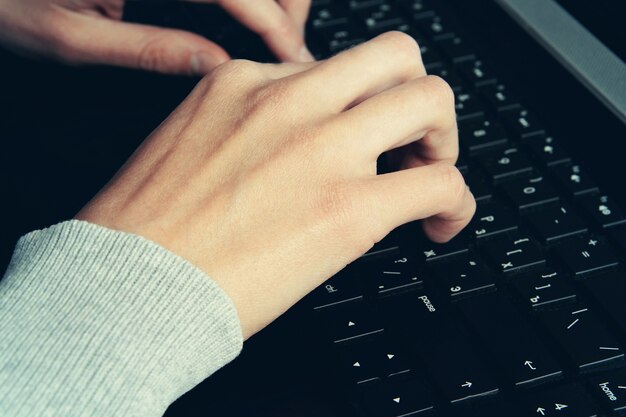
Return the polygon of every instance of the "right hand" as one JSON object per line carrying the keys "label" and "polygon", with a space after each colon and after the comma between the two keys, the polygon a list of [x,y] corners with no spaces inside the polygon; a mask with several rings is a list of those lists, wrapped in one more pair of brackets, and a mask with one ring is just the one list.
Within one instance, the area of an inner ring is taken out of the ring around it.
{"label": "right hand", "polygon": [[[77,218],[146,237],[188,260],[211,276],[233,300],[239,314],[245,338],[251,336],[289,308],[294,303],[359,256],[397,226],[421,218],[427,236],[440,243],[451,238],[467,224],[475,211],[475,202],[454,164],[458,156],[457,129],[451,89],[442,79],[426,75],[415,40],[404,34],[390,32],[323,62],[273,65],[234,60],[221,66],[200,82],[193,92],[142,145],[111,182],[78,214]],[[405,170],[376,176],[376,158],[382,153],[402,146]]]}

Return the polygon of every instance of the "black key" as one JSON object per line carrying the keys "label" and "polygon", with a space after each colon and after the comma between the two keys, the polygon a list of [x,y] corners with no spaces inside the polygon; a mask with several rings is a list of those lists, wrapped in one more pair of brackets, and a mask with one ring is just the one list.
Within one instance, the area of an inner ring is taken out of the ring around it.
{"label": "black key", "polygon": [[558,379],[562,376],[562,371],[537,334],[512,306],[510,302],[497,293],[493,293],[488,295],[461,300],[458,304],[465,317],[479,335],[484,345],[488,350],[496,365],[515,386],[527,386]]}
{"label": "black key", "polygon": [[316,315],[322,327],[325,328],[333,343],[339,343],[351,341],[381,333],[384,329],[380,321],[368,307],[363,303],[354,303],[347,308],[342,308],[332,309],[329,314],[328,310],[322,310]]}
{"label": "black key", "polygon": [[581,278],[590,274],[599,272],[617,267],[619,262],[614,252],[604,241],[594,237],[590,237],[586,239],[578,239],[569,241],[556,248],[556,253],[576,278]]}
{"label": "black key", "polygon": [[455,93],[461,92],[463,85],[462,81],[457,74],[446,66],[441,66],[443,67],[436,68],[429,72],[430,74],[439,76],[445,80],[450,86]]}
{"label": "black key", "polygon": [[466,151],[470,153],[486,149],[491,147],[505,145],[508,141],[506,133],[499,123],[487,119],[481,118],[482,119],[470,120],[459,125],[459,141],[461,145]]}
{"label": "black key", "polygon": [[353,10],[358,10],[364,8],[368,8],[384,4],[386,0],[349,0],[349,7]]}
{"label": "black key", "polygon": [[474,171],[464,174],[466,184],[470,189],[474,197],[477,202],[488,200],[492,197],[493,193],[490,186],[489,186],[481,175]]}
{"label": "black key", "polygon": [[488,173],[494,183],[513,178],[529,175],[533,172],[533,167],[524,153],[515,147],[511,147],[502,150],[494,151],[477,156],[477,158]]}
{"label": "black key", "polygon": [[552,166],[564,163],[567,163],[571,161],[571,157],[563,149],[562,143],[557,142],[552,136],[540,135],[531,137],[527,142],[527,145],[530,149],[532,154],[541,162],[543,166]]}
{"label": "black key", "polygon": [[626,224],[626,218],[622,210],[616,203],[609,201],[609,197],[604,194],[599,195],[586,195],[580,198],[580,203],[583,208],[592,218],[599,227],[606,228],[610,228],[616,226]]}
{"label": "black key", "polygon": [[527,269],[541,266],[545,264],[545,258],[536,244],[527,236],[519,236],[513,239],[498,239],[485,244],[485,248],[494,263],[495,268],[501,272],[506,273],[518,272]]}
{"label": "black key", "polygon": [[424,416],[432,415],[433,409],[433,403],[428,389],[428,385],[422,380],[398,381],[400,380],[392,379],[373,385],[363,392],[360,407],[364,415],[373,417]]}
{"label": "black key", "polygon": [[583,285],[588,291],[601,309],[611,319],[614,324],[620,328],[622,332],[626,333],[626,305],[624,302],[624,294],[626,294],[626,278],[622,272],[613,272],[608,274],[595,277],[591,279],[584,281]]}
{"label": "black key", "polygon": [[340,365],[348,382],[355,384],[360,384],[373,381],[384,378],[408,374],[411,370],[405,358],[405,355],[383,338],[375,338],[375,339],[348,344],[340,345],[338,355],[340,359]]}
{"label": "black key", "polygon": [[344,24],[339,24],[320,29],[319,33],[322,39],[327,43],[330,53],[336,53],[362,42],[366,39],[365,34],[360,27],[353,23],[349,22]]}
{"label": "black key", "polygon": [[508,183],[503,187],[508,198],[515,206],[522,213],[542,207],[552,203],[558,202],[559,198],[556,190],[548,178],[541,176],[531,178],[512,181]]}
{"label": "black key", "polygon": [[587,232],[587,226],[569,206],[561,205],[546,208],[539,212],[528,215],[527,218],[533,230],[544,244],[551,244],[563,239]]}
{"label": "black key", "polygon": [[455,36],[451,26],[447,20],[445,20],[439,15],[428,16],[424,15],[414,15],[415,20],[414,21],[421,33],[423,33],[429,38],[433,40],[439,40]]}
{"label": "black key", "polygon": [[[400,251],[394,257],[382,260],[381,262],[376,263],[376,270],[372,278],[371,282],[374,286],[377,294],[383,296],[411,290],[420,289],[423,285],[423,278],[421,273],[418,274],[418,267],[413,256]],[[371,270],[372,266],[367,269]]]}
{"label": "black key", "polygon": [[557,417],[561,416],[582,417],[597,417],[597,407],[590,395],[580,384],[569,384],[561,386],[547,389],[538,390],[527,396],[524,401],[524,407],[525,415],[532,416],[536,416]]}
{"label": "black key", "polygon": [[495,290],[495,280],[484,266],[484,263],[473,255],[469,254],[454,260],[433,265],[433,269],[439,276],[437,283],[443,286],[444,292],[448,294],[452,300],[457,300],[466,297],[489,292]]}
{"label": "black key", "polygon": [[626,367],[595,378],[591,380],[591,386],[595,393],[597,398],[601,399],[604,406],[618,416],[622,416],[626,414]]}
{"label": "black key", "polygon": [[598,187],[582,168],[579,164],[569,165],[560,164],[554,167],[553,171],[560,182],[572,196],[577,197],[584,194],[596,192],[598,191]]}
{"label": "black key", "polygon": [[474,217],[468,228],[469,233],[477,238],[491,237],[498,234],[514,231],[518,229],[517,219],[502,205],[495,203],[486,203],[478,206]]}
{"label": "black key", "polygon": [[521,107],[519,101],[508,92],[506,86],[503,84],[489,84],[487,85],[483,85],[479,87],[479,91],[482,98],[484,99],[490,104],[491,108],[499,112],[513,109]]}
{"label": "black key", "polygon": [[410,14],[416,19],[428,17],[435,15],[435,4],[440,2],[436,0],[398,0],[398,2],[403,9]]}
{"label": "black key", "polygon": [[540,271],[531,273],[517,278],[512,281],[513,286],[518,293],[525,304],[535,311],[546,309],[553,309],[556,307],[574,302],[577,298],[574,290],[567,280],[563,273],[556,270],[547,268]]}
{"label": "black key", "polygon": [[395,26],[404,23],[404,20],[399,12],[391,5],[387,3],[381,3],[381,4],[373,6],[361,8],[358,12],[360,19],[364,24],[368,31],[377,34],[389,30]]}
{"label": "black key", "polygon": [[321,28],[341,24],[347,24],[348,22],[349,10],[345,7],[337,3],[332,3],[319,7],[312,7],[309,16],[309,21],[314,28]]}
{"label": "black key", "polygon": [[458,121],[466,120],[482,116],[484,115],[484,110],[476,95],[472,92],[463,91],[455,92],[455,109]]}
{"label": "black key", "polygon": [[468,250],[469,240],[466,234],[462,232],[447,243],[442,244],[433,242],[425,238],[419,245],[420,248],[419,255],[422,259],[428,262],[436,261],[444,259],[449,259],[454,255],[459,255],[467,252]]}
{"label": "black key", "polygon": [[410,324],[412,328],[409,333],[413,335],[413,341],[419,356],[434,377],[446,400],[452,403],[462,402],[476,398],[489,396],[498,393],[498,387],[485,365],[478,357],[466,331],[459,323],[459,319],[445,303],[431,294],[425,293],[413,299],[413,303],[407,310],[402,313],[402,317],[411,317]]}
{"label": "black key", "polygon": [[356,302],[363,300],[363,293],[358,280],[351,272],[346,271],[330,279],[313,291],[311,295],[311,299],[315,310],[341,305],[345,303]]}
{"label": "black key", "polygon": [[573,363],[581,372],[600,367],[604,367],[613,363],[623,361],[624,353],[617,340],[611,335],[602,322],[587,306],[574,305],[558,311],[543,312],[540,316],[541,321],[566,352]]}
{"label": "black key", "polygon": [[476,57],[473,50],[467,45],[461,37],[456,36],[452,37],[449,37],[439,40],[437,44],[447,58],[454,63],[458,63],[463,62],[468,60],[472,60]]}
{"label": "black key", "polygon": [[374,245],[371,249],[360,257],[357,261],[373,261],[385,257],[389,256],[399,251],[399,246],[396,232],[392,232],[382,240]]}
{"label": "black key", "polygon": [[429,74],[433,68],[443,66],[443,59],[437,51],[430,46],[422,37],[417,35],[413,32],[409,32],[416,40],[419,46],[421,56],[425,69],[429,70]]}
{"label": "black key", "polygon": [[524,139],[545,133],[545,131],[536,119],[526,109],[514,109],[508,111],[502,112],[502,116],[510,127],[513,129],[517,137]]}
{"label": "black key", "polygon": [[469,60],[456,65],[456,67],[462,77],[472,85],[472,86],[477,87],[496,83],[496,78],[489,71],[484,64],[482,60]]}
{"label": "black key", "polygon": [[621,253],[626,253],[626,228],[617,228],[612,231],[611,236],[612,239],[615,243],[619,249]]}

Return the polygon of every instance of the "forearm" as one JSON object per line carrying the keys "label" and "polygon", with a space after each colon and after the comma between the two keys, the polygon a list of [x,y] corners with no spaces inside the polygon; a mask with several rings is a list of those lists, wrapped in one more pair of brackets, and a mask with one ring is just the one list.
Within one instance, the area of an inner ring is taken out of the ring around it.
{"label": "forearm", "polygon": [[0,415],[15,416],[51,415],[74,416],[97,415],[160,416],[170,403],[231,360],[240,352],[242,341],[240,326],[233,303],[205,274],[187,262],[157,245],[136,235],[118,232],[83,222],[71,221],[29,234],[20,240],[4,279],[0,283]]}

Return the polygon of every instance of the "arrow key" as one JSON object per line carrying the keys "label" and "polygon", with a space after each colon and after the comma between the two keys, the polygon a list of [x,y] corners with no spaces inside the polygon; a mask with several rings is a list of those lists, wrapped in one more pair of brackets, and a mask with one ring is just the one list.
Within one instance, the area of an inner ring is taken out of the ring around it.
{"label": "arrow key", "polygon": [[355,303],[354,305],[344,308],[339,307],[327,313],[324,309],[317,315],[322,326],[325,327],[333,343],[341,343],[355,340],[382,333],[383,329],[379,319],[367,306],[362,303]]}
{"label": "arrow key", "polygon": [[589,394],[579,384],[571,384],[548,390],[538,390],[523,400],[524,414],[530,416],[534,415],[540,417],[544,416],[548,417],[557,416],[588,417],[594,417],[598,415],[596,407]]}
{"label": "arrow key", "polygon": [[366,416],[377,417],[414,416],[430,416],[433,412],[433,404],[427,384],[421,378],[408,381],[390,380],[369,386],[368,389],[363,390],[358,406]]}

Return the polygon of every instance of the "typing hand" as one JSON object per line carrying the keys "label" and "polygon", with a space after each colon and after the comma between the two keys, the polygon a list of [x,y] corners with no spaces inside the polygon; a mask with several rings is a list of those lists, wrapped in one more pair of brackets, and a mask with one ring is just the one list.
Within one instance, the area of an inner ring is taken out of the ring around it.
{"label": "typing hand", "polygon": [[[407,35],[391,32],[325,61],[273,65],[234,60],[219,67],[200,82],[193,92],[141,146],[111,182],[76,217],[80,219],[147,237],[190,261],[214,279],[235,302],[246,338],[276,318],[311,290],[365,252],[392,229],[407,222],[422,218],[426,234],[439,243],[450,239],[468,223],[475,210],[475,203],[454,163],[458,155],[457,130],[451,88],[439,78],[426,75],[416,43]],[[410,169],[376,176],[376,159],[382,152],[404,146]]]}
{"label": "typing hand", "polygon": [[[228,60],[229,56],[220,46],[198,35],[185,31],[121,22],[125,0],[0,0],[0,42],[16,50],[54,58],[73,64],[109,64],[175,74],[189,74],[204,75],[218,65]],[[289,62],[300,62],[313,60],[304,43],[303,30],[311,0],[195,0],[218,3],[246,26],[261,35],[268,45],[281,60]]]}

